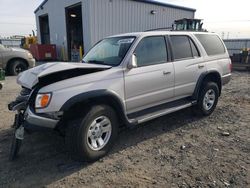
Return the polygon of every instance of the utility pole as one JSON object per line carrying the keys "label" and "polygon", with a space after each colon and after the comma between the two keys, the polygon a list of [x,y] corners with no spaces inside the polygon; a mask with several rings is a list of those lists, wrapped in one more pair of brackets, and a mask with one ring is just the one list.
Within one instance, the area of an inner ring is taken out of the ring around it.
{"label": "utility pole", "polygon": [[221,34],[222,39],[224,39],[225,34],[224,30]]}

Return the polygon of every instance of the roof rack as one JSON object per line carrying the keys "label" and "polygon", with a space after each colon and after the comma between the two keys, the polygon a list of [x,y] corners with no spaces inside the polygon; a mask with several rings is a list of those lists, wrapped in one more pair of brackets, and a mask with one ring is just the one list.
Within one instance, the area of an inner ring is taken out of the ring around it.
{"label": "roof rack", "polygon": [[144,31],[144,32],[157,31],[171,31],[174,29],[171,27],[166,27],[164,28],[165,27],[161,28],[152,29]]}

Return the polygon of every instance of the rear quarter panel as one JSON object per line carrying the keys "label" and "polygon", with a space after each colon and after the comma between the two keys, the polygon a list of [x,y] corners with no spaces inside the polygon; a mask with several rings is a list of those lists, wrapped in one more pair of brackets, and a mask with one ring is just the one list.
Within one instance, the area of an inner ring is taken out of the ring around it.
{"label": "rear quarter panel", "polygon": [[206,62],[206,67],[208,72],[211,71],[215,71],[219,72],[221,76],[223,76],[231,73],[231,67],[230,69],[231,60],[228,53],[227,49],[223,41],[217,34],[213,34],[213,35],[217,35],[221,41],[225,49],[225,53],[224,54],[220,54],[216,55],[208,56],[203,46],[197,38],[193,34],[193,38],[198,46],[204,59],[205,64]]}
{"label": "rear quarter panel", "polygon": [[221,76],[223,76],[231,73],[230,67],[231,61],[228,55],[229,54],[225,54],[223,55],[219,55],[212,57],[206,57],[205,60],[208,73],[210,71],[215,71],[219,72]]}

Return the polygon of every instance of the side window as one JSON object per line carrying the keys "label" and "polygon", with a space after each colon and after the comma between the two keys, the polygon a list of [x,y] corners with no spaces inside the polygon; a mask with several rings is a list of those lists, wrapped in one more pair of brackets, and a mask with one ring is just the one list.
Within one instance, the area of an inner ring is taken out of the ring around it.
{"label": "side window", "polygon": [[135,52],[137,59],[138,67],[150,65],[155,64],[165,63],[167,60],[167,51],[166,46],[165,37],[161,36],[157,36],[153,37],[147,37],[141,40],[137,47],[136,48]]}
{"label": "side window", "polygon": [[200,57],[200,55],[197,49],[197,48],[194,43],[191,39],[189,39],[192,51],[193,57]]}
{"label": "side window", "polygon": [[174,59],[177,60],[191,58],[193,58],[192,50],[191,48],[190,41],[189,37],[179,35],[181,36],[170,36],[171,41],[173,50]]}
{"label": "side window", "polygon": [[207,34],[195,34],[195,35],[201,43],[203,46],[208,56],[222,54],[224,54],[226,51],[222,41],[221,40],[217,35]]}

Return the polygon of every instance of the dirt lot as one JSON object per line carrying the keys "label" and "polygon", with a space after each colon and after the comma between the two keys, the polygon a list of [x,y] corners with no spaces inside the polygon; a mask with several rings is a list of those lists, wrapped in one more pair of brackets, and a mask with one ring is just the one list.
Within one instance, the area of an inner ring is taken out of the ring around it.
{"label": "dirt lot", "polygon": [[64,140],[54,132],[35,133],[26,136],[19,158],[14,162],[8,162],[8,155],[12,132],[10,127],[13,121],[13,113],[8,112],[6,105],[15,98],[19,90],[14,77],[8,77],[4,88],[0,93],[0,187],[250,187],[250,73],[236,72],[230,84],[225,87],[216,110],[210,117],[204,118],[193,117],[190,108],[155,120],[133,129],[122,130],[115,146],[109,155],[97,162],[90,164],[81,164],[71,160],[64,146]]}

